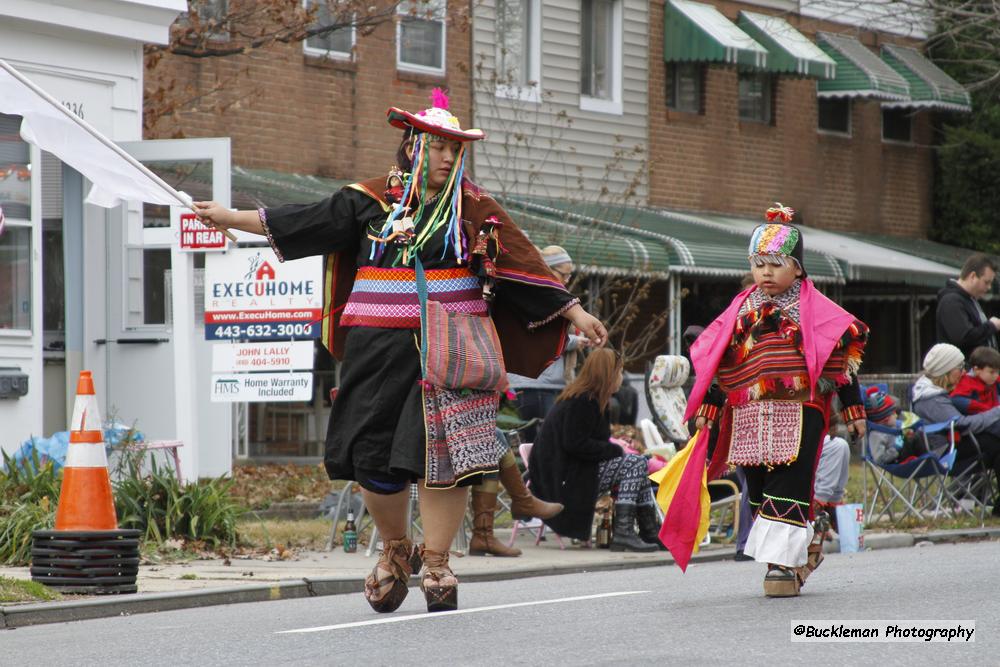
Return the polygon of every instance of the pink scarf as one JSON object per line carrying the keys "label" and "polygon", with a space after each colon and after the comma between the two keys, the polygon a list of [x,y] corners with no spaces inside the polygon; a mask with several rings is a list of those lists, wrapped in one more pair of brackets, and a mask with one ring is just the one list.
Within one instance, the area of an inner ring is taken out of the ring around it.
{"label": "pink scarf", "polygon": [[[825,364],[843,334],[854,321],[855,317],[818,291],[811,280],[807,278],[802,281],[799,305],[803,349],[810,382],[811,395],[815,399],[815,387]],[[701,405],[717,371],[720,362],[731,341],[736,320],[743,302],[756,287],[750,287],[738,294],[724,312],[706,328],[691,347],[691,357],[697,379],[688,399],[684,420],[690,419]]]}

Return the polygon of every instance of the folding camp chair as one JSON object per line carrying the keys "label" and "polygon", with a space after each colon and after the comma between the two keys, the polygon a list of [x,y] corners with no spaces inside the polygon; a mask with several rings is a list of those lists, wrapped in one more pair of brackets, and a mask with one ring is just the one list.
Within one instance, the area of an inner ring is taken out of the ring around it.
{"label": "folding camp chair", "polygon": [[[876,431],[896,436],[902,436],[903,430],[868,421],[863,454],[865,469],[863,485],[865,507],[865,525],[872,525],[887,516],[893,524],[908,517],[923,520],[936,516],[949,509],[967,511],[957,500],[947,477],[955,465],[956,452],[953,444],[942,454],[929,452],[906,462],[885,464],[880,464],[873,458],[870,447],[870,434]],[[918,422],[913,428],[923,439],[926,446],[928,435],[948,430],[950,444],[955,442],[955,420],[935,424],[925,425]],[[872,493],[869,497],[868,480],[870,474],[873,479]]]}
{"label": "folding camp chair", "polygon": [[946,491],[955,504],[971,516],[978,516],[981,525],[985,525],[985,517],[993,500],[997,495],[996,480],[992,469],[985,461],[978,441],[973,433],[964,433],[961,437],[971,442],[978,455],[972,459],[957,460],[950,471]]}

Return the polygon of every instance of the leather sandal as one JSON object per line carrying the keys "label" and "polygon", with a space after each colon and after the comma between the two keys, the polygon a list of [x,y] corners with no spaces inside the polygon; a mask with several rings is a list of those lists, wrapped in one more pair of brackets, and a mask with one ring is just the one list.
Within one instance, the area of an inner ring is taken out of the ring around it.
{"label": "leather sandal", "polygon": [[823,544],[830,529],[831,524],[829,514],[824,511],[818,512],[814,521],[814,533],[813,538],[807,546],[807,563],[803,566],[796,568],[797,575],[803,585],[811,573],[817,569],[824,559],[824,555],[822,552]]}
{"label": "leather sandal", "polygon": [[801,581],[797,573],[791,568],[773,564],[769,564],[767,572],[764,579],[764,592],[767,597],[795,597],[800,595]]}
{"label": "leather sandal", "polygon": [[[425,568],[424,574],[420,586],[425,596],[428,612],[448,611],[457,609],[458,581],[448,564],[449,558],[449,552],[436,551],[421,547],[421,554]],[[446,583],[450,579],[455,583]]]}
{"label": "leather sandal", "polygon": [[386,541],[374,568],[365,580],[365,597],[372,609],[379,613],[390,613],[398,609],[407,596],[409,579],[413,571],[412,559],[415,551],[413,543],[407,537],[402,539]]}

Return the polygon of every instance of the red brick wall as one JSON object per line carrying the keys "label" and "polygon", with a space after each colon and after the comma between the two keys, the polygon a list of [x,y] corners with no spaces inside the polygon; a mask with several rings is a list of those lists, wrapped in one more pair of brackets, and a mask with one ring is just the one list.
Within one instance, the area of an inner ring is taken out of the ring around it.
{"label": "red brick wall", "polygon": [[[145,138],[204,137],[231,136],[233,165],[346,179],[361,179],[384,173],[393,164],[401,133],[387,124],[385,112],[390,105],[413,111],[428,107],[431,90],[437,85],[450,91],[451,108],[465,126],[471,117],[469,62],[471,32],[463,20],[448,18],[446,75],[439,77],[396,71],[394,23],[382,23],[371,35],[357,37],[356,55],[353,63],[334,62],[304,55],[301,43],[277,44],[242,55],[219,58],[196,58],[168,55],[154,65],[148,58],[145,89],[147,110],[155,107],[154,95],[162,83],[176,82],[171,95],[184,100],[202,96],[193,106],[160,118],[145,131]],[[449,1],[449,18],[464,10],[465,3]],[[224,85],[222,92],[209,94],[219,83]]]}
{"label": "red brick wall", "polygon": [[[852,104],[852,135],[847,137],[818,133],[815,80],[783,76],[776,77],[772,125],[739,121],[736,68],[712,65],[706,68],[703,114],[679,113],[666,108],[665,89],[666,68],[663,57],[664,0],[650,1],[650,72],[649,76],[650,150],[650,204],[659,206],[760,217],[773,200],[799,209],[803,222],[825,228],[923,237],[930,223],[932,175],[931,130],[928,113],[919,113],[913,121],[913,145],[884,143],[881,138],[881,116],[879,102],[856,99]],[[786,19],[814,40],[816,30],[853,33],[854,29],[785,15]],[[712,2],[726,17],[735,20],[740,9],[765,13],[767,9],[733,2]],[[862,41],[873,47],[882,36],[863,32]]]}

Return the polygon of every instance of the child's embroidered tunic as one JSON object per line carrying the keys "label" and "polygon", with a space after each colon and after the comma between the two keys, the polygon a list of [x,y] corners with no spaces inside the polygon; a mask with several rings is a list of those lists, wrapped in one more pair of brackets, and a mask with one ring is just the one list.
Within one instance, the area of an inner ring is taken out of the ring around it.
{"label": "child's embroidered tunic", "polygon": [[727,344],[716,369],[717,389],[709,393],[696,414],[721,423],[716,457],[722,456],[732,465],[740,465],[746,471],[750,501],[756,517],[745,551],[760,561],[791,566],[803,565],[812,530],[809,520],[815,464],[819,456],[833,392],[839,396],[844,423],[864,418],[863,404],[856,376],[868,335],[867,325],[855,319],[845,327],[822,365],[814,390],[810,388],[799,305],[804,282],[797,280],[788,291],[770,298],[758,288],[748,293],[736,313]]}

